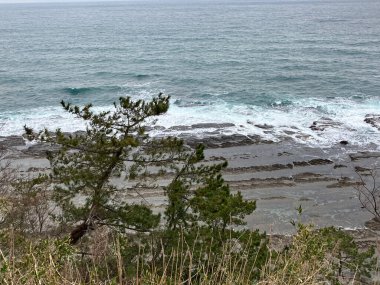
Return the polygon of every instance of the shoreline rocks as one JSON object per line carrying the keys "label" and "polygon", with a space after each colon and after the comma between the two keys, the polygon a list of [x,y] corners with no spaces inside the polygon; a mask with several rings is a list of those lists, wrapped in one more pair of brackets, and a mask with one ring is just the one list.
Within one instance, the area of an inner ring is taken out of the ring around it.
{"label": "shoreline rocks", "polygon": [[[380,152],[376,151],[377,145],[371,150],[362,151],[360,147],[351,144],[343,147],[340,143],[328,148],[313,147],[290,140],[284,140],[280,142],[265,141],[261,136],[227,135],[212,135],[205,137],[198,137],[183,133],[181,137],[192,147],[202,142],[206,147],[205,154],[206,158],[205,163],[219,162],[224,159],[228,161],[228,166],[224,173],[224,179],[230,184],[231,192],[240,191],[245,199],[257,201],[257,210],[246,219],[248,227],[282,234],[291,232],[292,228],[289,222],[296,214],[295,208],[301,204],[304,210],[305,221],[310,222],[322,227],[332,225],[350,228],[362,228],[371,217],[366,211],[361,208],[356,196],[355,187],[359,178],[356,171],[360,171],[364,174],[375,165],[380,157]],[[53,149],[48,144],[30,144],[21,137],[0,137],[0,147],[8,149],[10,154],[9,159],[16,165],[21,165],[21,170],[25,175],[48,170],[49,163],[45,157],[46,151]],[[154,191],[149,189],[141,190],[142,194],[152,207],[160,211],[166,202],[163,189],[159,188]],[[163,185],[170,179],[169,175],[158,181]],[[132,202],[140,203],[141,196],[131,197]]]}
{"label": "shoreline rocks", "polygon": [[368,123],[369,124],[373,127],[380,131],[380,115],[374,114],[367,114],[365,117],[364,122]]}
{"label": "shoreline rocks", "polygon": [[331,119],[326,117],[323,117],[318,120],[313,122],[311,126],[309,128],[313,130],[314,131],[324,131],[325,129],[335,127],[335,128],[338,127],[342,126],[342,124],[338,122],[336,122]]}

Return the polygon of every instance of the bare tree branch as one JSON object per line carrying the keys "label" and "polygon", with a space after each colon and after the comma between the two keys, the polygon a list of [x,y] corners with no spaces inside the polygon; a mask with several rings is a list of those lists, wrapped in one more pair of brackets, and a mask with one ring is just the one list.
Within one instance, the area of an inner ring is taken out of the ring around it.
{"label": "bare tree branch", "polygon": [[357,173],[359,176],[360,182],[355,188],[358,193],[358,198],[363,208],[373,215],[376,220],[380,221],[380,189],[379,182],[377,182],[377,175],[379,171],[379,168],[375,168],[370,170],[368,175],[366,174],[365,176],[357,171]]}

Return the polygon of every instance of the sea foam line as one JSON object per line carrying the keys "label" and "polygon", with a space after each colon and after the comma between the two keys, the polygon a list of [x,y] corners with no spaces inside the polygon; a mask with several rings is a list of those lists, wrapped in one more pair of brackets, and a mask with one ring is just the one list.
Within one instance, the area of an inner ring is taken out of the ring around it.
{"label": "sea foam line", "polygon": [[[159,117],[157,125],[163,127],[152,131],[152,135],[162,134],[162,128],[165,128],[164,134],[177,135],[185,133],[201,136],[206,133],[225,134],[261,135],[264,139],[277,141],[289,137],[301,143],[323,146],[327,147],[342,140],[347,140],[351,143],[364,146],[372,143],[380,144],[380,132],[363,121],[366,114],[380,114],[380,103],[376,100],[369,100],[358,103],[352,100],[338,98],[328,101],[317,98],[310,98],[294,101],[289,105],[283,106],[279,104],[270,107],[254,106],[239,104],[232,105],[221,101],[213,104],[187,107],[172,105],[167,114]],[[38,130],[46,127],[52,130],[59,128],[66,132],[73,132],[85,129],[86,125],[83,121],[73,116],[58,107],[42,107],[14,112],[5,112],[0,115],[0,136],[22,135],[24,125]],[[323,131],[313,131],[310,127],[314,121],[320,120],[322,118],[330,118],[337,126],[327,128]],[[172,128],[178,126],[188,126],[205,123],[212,123],[219,124],[232,123],[234,127],[187,128],[188,129]],[[93,107],[96,112],[113,109],[110,105],[102,107]],[[268,129],[257,127],[261,125],[273,126]]]}

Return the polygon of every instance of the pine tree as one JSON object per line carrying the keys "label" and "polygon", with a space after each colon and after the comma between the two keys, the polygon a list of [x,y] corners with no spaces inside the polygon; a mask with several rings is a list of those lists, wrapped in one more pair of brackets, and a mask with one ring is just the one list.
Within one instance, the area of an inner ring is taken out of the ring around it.
{"label": "pine tree", "polygon": [[256,207],[255,201],[245,201],[240,192],[233,194],[230,191],[229,186],[222,177],[221,171],[228,166],[226,161],[222,163],[209,165],[200,164],[204,158],[203,152],[204,150],[203,146],[198,146],[195,152],[189,157],[181,169],[177,169],[177,174],[170,184],[166,187],[169,203],[165,212],[168,228],[172,230],[193,228],[205,224],[211,229],[224,231],[229,226],[245,225],[244,217],[254,211]]}
{"label": "pine tree", "polygon": [[[194,150],[189,149],[182,140],[170,137],[160,138],[150,138],[146,132],[147,125],[152,128],[156,117],[167,112],[169,105],[169,96],[160,95],[148,102],[142,100],[134,101],[129,97],[121,98],[112,111],[94,112],[91,104],[81,108],[62,101],[62,106],[66,111],[87,122],[86,132],[66,135],[59,129],[54,132],[46,130],[36,133],[25,126],[26,133],[29,138],[59,146],[58,150],[47,153],[52,169],[51,177],[54,184],[54,200],[60,209],[57,219],[63,224],[71,226],[71,242],[75,243],[90,230],[99,225],[106,225],[121,231],[149,232],[160,224],[160,215],[154,214],[148,205],[131,203],[126,195],[131,191],[138,191],[139,187],[155,187],[150,178],[165,174],[174,177],[171,183],[165,188],[168,199],[168,205],[165,212],[168,229],[190,228],[200,224],[208,224],[211,228],[224,230],[227,226],[243,224],[243,217],[255,210],[255,203],[244,201],[240,193],[232,195],[220,174],[226,163],[207,165],[201,164],[204,157],[204,146],[199,146]],[[115,183],[115,178],[119,178],[119,183]]]}
{"label": "pine tree", "polygon": [[59,222],[75,226],[71,233],[71,243],[76,243],[84,234],[97,225],[108,225],[123,230],[148,231],[157,226],[161,216],[153,214],[151,209],[147,206],[142,204],[131,204],[125,199],[126,187],[118,187],[110,180],[114,177],[134,178],[146,175],[148,165],[158,165],[180,159],[174,152],[183,148],[182,142],[173,138],[152,140],[145,134],[145,124],[148,119],[153,118],[166,112],[169,106],[169,97],[161,95],[149,102],[145,102],[141,100],[133,101],[128,97],[119,99],[119,103],[113,105],[115,110],[97,113],[93,112],[90,104],[82,108],[63,102],[61,103],[65,110],[87,122],[87,130],[83,133],[65,135],[59,128],[53,133],[45,130],[35,135],[31,129],[26,128],[26,132],[30,139],[36,138],[41,141],[60,146],[59,151],[47,153],[52,169],[52,178],[54,182],[54,200],[60,207]]}

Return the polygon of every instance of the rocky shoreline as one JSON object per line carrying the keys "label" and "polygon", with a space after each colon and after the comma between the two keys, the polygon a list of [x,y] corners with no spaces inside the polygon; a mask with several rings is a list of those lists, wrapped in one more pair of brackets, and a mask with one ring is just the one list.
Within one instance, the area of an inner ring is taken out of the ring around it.
{"label": "rocky shoreline", "polygon": [[[224,177],[233,191],[241,191],[245,199],[257,200],[257,210],[251,215],[247,217],[247,228],[256,228],[274,234],[291,234],[294,230],[289,221],[297,218],[296,208],[300,205],[304,208],[302,218],[304,222],[309,222],[321,227],[332,225],[349,229],[364,229],[365,223],[373,217],[359,204],[355,187],[360,183],[359,174],[366,175],[369,170],[379,166],[380,153],[375,146],[371,150],[362,151],[357,146],[337,144],[330,148],[311,147],[288,140],[280,142],[266,141],[257,136],[230,135],[232,136],[185,137],[186,142],[192,146],[202,142],[206,147],[206,161],[216,162],[226,158],[229,167],[224,171]],[[11,136],[9,137],[0,137],[0,148],[7,151],[8,157],[14,167],[18,167],[21,173],[27,174],[31,172],[46,171],[50,166],[44,155],[50,146],[42,144],[27,144],[21,136]],[[132,193],[128,196],[133,200],[141,199],[140,194],[159,212],[165,203],[165,197],[162,189],[142,189],[138,196]]]}

